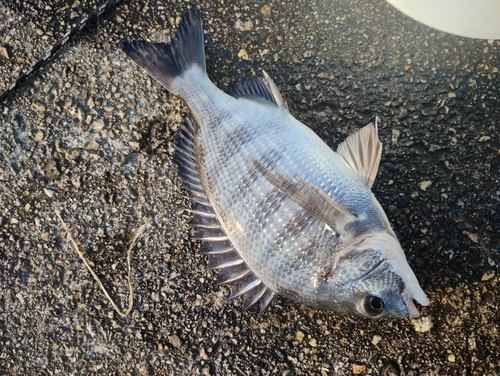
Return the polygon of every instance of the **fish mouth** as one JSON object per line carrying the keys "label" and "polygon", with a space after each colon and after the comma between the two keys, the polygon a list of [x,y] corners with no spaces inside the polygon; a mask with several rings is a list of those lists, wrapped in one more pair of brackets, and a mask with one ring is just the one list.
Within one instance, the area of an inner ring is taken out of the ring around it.
{"label": "fish mouth", "polygon": [[401,297],[406,306],[408,311],[408,315],[413,318],[416,318],[420,316],[420,314],[415,305],[414,301],[416,301],[422,306],[429,306],[429,300],[424,292],[418,283],[418,281],[416,286],[411,284],[404,280],[405,286],[405,290],[401,293]]}
{"label": "fish mouth", "polygon": [[[391,269],[391,272],[398,276],[401,280],[401,285],[400,296],[406,307],[409,317],[414,318],[420,317],[420,313],[416,307],[414,300],[418,301],[421,305],[425,306],[429,303],[427,298],[423,292],[417,282],[417,289],[412,285],[410,283],[412,278],[407,278],[410,276],[402,276],[399,272],[398,274],[394,267],[394,263],[390,260],[384,260],[383,263],[387,263],[389,268]],[[418,296],[419,290],[423,293],[423,298]]]}
{"label": "fish mouth", "polygon": [[[414,274],[412,270],[408,267],[411,272],[411,275],[403,275],[397,272],[394,264],[392,260],[384,260],[392,266],[392,272],[401,278],[402,288],[400,291],[400,296],[406,307],[409,317],[414,318],[420,317],[420,313],[416,307],[415,302],[416,300],[421,306],[426,306],[429,304],[429,300],[418,283]],[[416,285],[411,282],[415,281]]]}
{"label": "fish mouth", "polygon": [[401,297],[406,306],[408,312],[408,316],[412,318],[416,318],[420,316],[420,314],[415,305],[413,296],[410,292],[406,291],[405,290],[402,294],[401,292]]}

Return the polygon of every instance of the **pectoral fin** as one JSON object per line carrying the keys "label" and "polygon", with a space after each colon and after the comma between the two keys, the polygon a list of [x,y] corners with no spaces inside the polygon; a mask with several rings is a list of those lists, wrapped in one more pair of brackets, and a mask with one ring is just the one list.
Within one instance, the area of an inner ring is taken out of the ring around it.
{"label": "pectoral fin", "polygon": [[346,223],[357,218],[356,216],[340,205],[324,192],[311,183],[296,176],[288,178],[267,168],[256,160],[252,158],[252,162],[257,169],[266,179],[271,184],[286,195],[293,201],[300,206],[307,212],[320,220],[326,224],[338,235],[342,234]]}

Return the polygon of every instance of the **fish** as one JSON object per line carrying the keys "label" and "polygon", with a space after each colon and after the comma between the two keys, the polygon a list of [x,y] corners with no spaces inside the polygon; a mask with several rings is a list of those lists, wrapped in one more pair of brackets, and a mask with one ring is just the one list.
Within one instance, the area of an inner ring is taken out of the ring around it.
{"label": "fish", "polygon": [[200,11],[194,7],[185,13],[170,44],[138,40],[121,42],[120,47],[127,56],[171,93],[181,97],[187,104],[191,113],[185,119],[174,140],[175,154],[179,177],[192,202],[193,239],[202,241],[201,253],[209,255],[208,270],[217,269],[219,273],[216,285],[229,285],[231,292],[227,300],[242,296],[242,311],[259,302],[261,315],[279,296],[313,308],[375,319],[386,318],[419,317],[414,300],[426,307],[429,301],[407,261],[403,250],[384,211],[371,190],[381,159],[382,145],[378,138],[378,125],[370,123],[352,134],[333,151],[309,128],[293,117],[277,87],[267,73],[251,79],[229,94],[219,89],[211,82],[206,71],[202,17]]}

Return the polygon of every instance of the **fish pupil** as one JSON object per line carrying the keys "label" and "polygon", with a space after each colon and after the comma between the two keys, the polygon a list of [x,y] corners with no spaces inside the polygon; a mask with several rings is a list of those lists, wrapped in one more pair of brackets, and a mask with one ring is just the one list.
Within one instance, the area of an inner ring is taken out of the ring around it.
{"label": "fish pupil", "polygon": [[385,307],[384,302],[381,298],[373,296],[367,296],[364,301],[364,307],[367,314],[371,316],[376,316],[384,312],[385,311]]}
{"label": "fish pupil", "polygon": [[381,310],[379,309],[383,308],[383,303],[381,299],[377,298],[373,298],[371,299],[370,300],[370,305],[372,309],[377,310]]}

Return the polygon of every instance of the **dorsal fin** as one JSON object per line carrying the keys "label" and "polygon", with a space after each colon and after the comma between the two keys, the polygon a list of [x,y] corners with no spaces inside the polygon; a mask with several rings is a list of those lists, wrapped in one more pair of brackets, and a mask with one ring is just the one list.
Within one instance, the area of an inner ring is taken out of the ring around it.
{"label": "dorsal fin", "polygon": [[355,172],[366,186],[371,189],[377,173],[382,151],[382,144],[378,138],[377,126],[370,122],[369,124],[352,134],[342,143],[338,147],[337,152],[342,158],[348,168]]}
{"label": "dorsal fin", "polygon": [[277,87],[267,73],[263,71],[264,77],[254,77],[247,82],[238,87],[231,95],[236,98],[244,97],[250,99],[263,99],[275,105],[288,110],[287,104],[283,99]]}
{"label": "dorsal fin", "polygon": [[231,294],[227,300],[243,295],[243,311],[258,301],[261,302],[260,315],[274,299],[275,293],[265,285],[263,281],[256,276],[240,256],[223,229],[211,205],[202,185],[197,169],[194,135],[195,131],[195,122],[188,116],[177,134],[174,142],[175,148],[175,157],[179,170],[179,177],[188,193],[193,205],[192,209],[193,217],[190,224],[195,228],[193,239],[204,241],[200,252],[209,255],[209,262],[206,269],[219,269],[219,274],[217,285],[229,284],[231,288]]}

